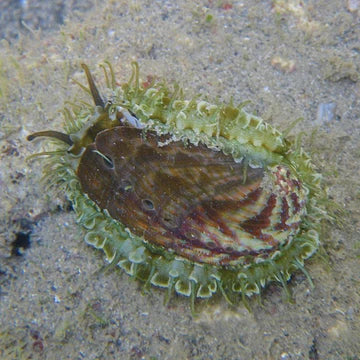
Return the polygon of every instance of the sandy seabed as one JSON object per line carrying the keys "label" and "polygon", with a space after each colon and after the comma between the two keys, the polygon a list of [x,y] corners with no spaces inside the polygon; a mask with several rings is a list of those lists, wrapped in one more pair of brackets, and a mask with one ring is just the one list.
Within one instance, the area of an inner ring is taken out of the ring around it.
{"label": "sandy seabed", "polygon": [[[314,1],[140,1],[98,1],[54,2],[59,12],[35,6],[36,2],[21,2],[22,6],[31,6],[35,14],[25,16],[19,29],[16,10],[6,25],[0,45],[0,200],[2,212],[0,226],[0,359],[267,359],[360,360],[360,222],[360,9],[357,1],[324,0]],[[282,289],[276,284],[269,286],[262,295],[262,302],[251,301],[252,314],[241,304],[233,309],[221,298],[198,303],[199,316],[193,319],[187,298],[174,297],[168,306],[163,305],[163,290],[153,288],[150,294],[142,296],[140,284],[118,270],[106,273],[97,272],[104,264],[102,253],[88,246],[82,240],[85,232],[76,225],[74,215],[63,194],[45,191],[41,183],[41,161],[27,162],[26,158],[41,148],[40,144],[27,143],[26,136],[32,132],[47,129],[61,130],[63,119],[61,113],[65,102],[89,98],[71,79],[86,83],[80,64],[86,61],[100,84],[104,85],[102,69],[98,66],[106,59],[112,63],[120,83],[129,77],[133,59],[139,62],[143,81],[155,77],[179,82],[189,98],[200,92],[211,101],[252,101],[246,108],[283,130],[294,120],[303,117],[292,131],[294,135],[305,132],[304,146],[311,151],[329,189],[329,194],[345,211],[343,224],[326,224],[322,240],[322,251],[306,263],[316,288],[312,290],[304,275],[296,272],[289,285],[294,297],[294,304],[285,301]],[[16,250],[15,242],[28,248]],[[42,24],[48,17],[53,23]]]}

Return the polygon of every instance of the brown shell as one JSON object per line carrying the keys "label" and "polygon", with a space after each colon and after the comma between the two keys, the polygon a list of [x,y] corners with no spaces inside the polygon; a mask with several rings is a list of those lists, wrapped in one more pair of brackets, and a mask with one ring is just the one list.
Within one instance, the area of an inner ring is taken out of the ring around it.
{"label": "brown shell", "polygon": [[95,142],[89,145],[81,158],[77,172],[83,191],[102,209],[106,209],[113,218],[126,225],[132,233],[144,239],[145,243],[173,250],[176,254],[194,261],[218,265],[233,265],[239,263],[247,263],[246,255],[256,255],[265,258],[271,255],[281,246],[290,241],[299,228],[300,218],[305,212],[304,194],[301,185],[282,164],[271,168],[253,168],[243,161],[235,162],[232,156],[200,145],[185,144],[181,141],[172,142],[168,136],[159,137],[155,132],[120,126],[99,133],[96,137]]}

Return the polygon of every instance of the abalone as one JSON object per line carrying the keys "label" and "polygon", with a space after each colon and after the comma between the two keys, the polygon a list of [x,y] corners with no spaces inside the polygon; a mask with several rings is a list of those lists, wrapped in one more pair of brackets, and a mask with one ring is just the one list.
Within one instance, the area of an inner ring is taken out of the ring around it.
{"label": "abalone", "polygon": [[135,62],[130,81],[117,87],[110,63],[106,79],[112,95],[105,101],[101,96],[86,65],[82,65],[86,73],[95,107],[84,106],[66,111],[66,132],[42,131],[29,135],[29,140],[42,136],[55,140],[57,144],[55,151],[43,153],[49,157],[45,170],[45,176],[51,184],[63,187],[77,214],[77,222],[86,229],[85,239],[87,243],[104,250],[107,260],[121,267],[129,274],[145,282],[145,286],[151,284],[168,289],[167,299],[173,291],[191,297],[193,307],[195,297],[208,298],[220,291],[230,303],[240,296],[245,301],[247,296],[260,293],[261,288],[271,281],[278,281],[285,287],[293,272],[299,269],[308,275],[302,264],[318,249],[320,225],[327,213],[322,205],[326,196],[321,180],[308,154],[271,125],[244,110],[242,105],[215,105],[199,99],[185,100],[182,92],[176,85],[172,91],[160,82],[147,87],[140,86],[138,66]]}

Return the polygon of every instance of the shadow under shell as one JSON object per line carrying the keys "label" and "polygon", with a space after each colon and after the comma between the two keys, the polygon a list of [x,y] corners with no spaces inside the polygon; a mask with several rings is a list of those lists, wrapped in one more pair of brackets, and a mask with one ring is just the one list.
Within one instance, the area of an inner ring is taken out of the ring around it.
{"label": "shadow under shell", "polygon": [[119,126],[98,133],[93,144],[88,145],[81,158],[77,173],[83,190],[102,210],[106,209],[112,217],[125,225],[134,234],[144,239],[145,243],[171,249],[178,255],[196,262],[222,266],[242,264],[247,264],[249,256],[267,258],[282,246],[287,244],[299,230],[301,218],[305,213],[305,195],[303,187],[284,165],[262,168],[254,168],[245,162],[235,162],[232,156],[209,148],[204,145],[186,145],[181,141],[171,141],[170,136],[160,136],[152,131],[145,132],[139,129],[125,126]]}

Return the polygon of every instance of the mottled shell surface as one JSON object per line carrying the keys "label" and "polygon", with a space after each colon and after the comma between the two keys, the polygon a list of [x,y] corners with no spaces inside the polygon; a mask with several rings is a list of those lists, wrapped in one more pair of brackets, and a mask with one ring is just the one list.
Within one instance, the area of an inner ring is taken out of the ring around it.
{"label": "mottled shell surface", "polygon": [[112,218],[126,225],[132,233],[143,238],[146,242],[168,249],[185,258],[195,262],[216,265],[236,265],[249,262],[250,257],[267,258],[293,238],[299,230],[300,221],[306,210],[305,205],[306,194],[299,181],[293,177],[286,167],[279,165],[266,169],[259,167],[253,168],[244,161],[236,162],[231,156],[210,149],[203,145],[186,145],[181,141],[171,142],[169,136],[159,136],[153,131],[144,132],[138,129],[129,127],[117,127],[97,134],[94,144],[88,146],[81,159],[77,172],[83,191],[102,209],[106,209]]}
{"label": "mottled shell surface", "polygon": [[259,118],[244,111],[242,106],[215,105],[199,100],[184,100],[184,95],[176,86],[172,92],[160,82],[144,89],[140,84],[137,64],[133,64],[133,74],[129,82],[119,87],[115,86],[112,69],[106,79],[112,94],[106,102],[102,99],[86,66],[84,66],[96,107],[74,108],[72,116],[67,110],[66,133],[48,131],[32,134],[30,139],[40,136],[54,137],[64,143],[50,155],[45,174],[53,184],[63,184],[68,197],[72,202],[80,223],[86,230],[85,240],[90,244],[104,250],[108,261],[117,264],[129,274],[150,284],[168,288],[168,296],[173,291],[188,296],[206,298],[219,291],[231,302],[239,295],[244,298],[258,292],[270,281],[278,281],[284,285],[294,271],[300,269],[307,275],[302,262],[317,250],[320,224],[326,214],[319,204],[326,195],[321,186],[321,177],[314,169],[309,157],[299,146],[295,146],[277,130]]}

